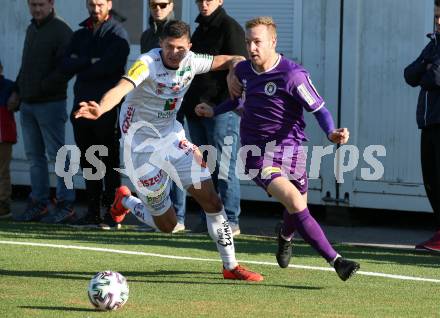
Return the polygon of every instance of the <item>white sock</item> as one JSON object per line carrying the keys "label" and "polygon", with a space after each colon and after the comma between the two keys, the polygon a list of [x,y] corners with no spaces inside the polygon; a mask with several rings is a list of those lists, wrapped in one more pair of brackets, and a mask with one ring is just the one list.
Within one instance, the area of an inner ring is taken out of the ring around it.
{"label": "white sock", "polygon": [[223,208],[220,212],[216,213],[206,213],[206,218],[208,231],[211,237],[216,244],[218,251],[223,262],[223,265],[226,269],[231,270],[235,268],[238,264],[235,257],[235,250],[232,233],[225,212]]}
{"label": "white sock", "polygon": [[131,212],[142,222],[152,227],[153,228],[158,229],[154,221],[152,216],[148,210],[144,205],[142,201],[138,198],[133,196],[129,196],[124,198],[123,197],[122,203],[125,208],[130,209]]}

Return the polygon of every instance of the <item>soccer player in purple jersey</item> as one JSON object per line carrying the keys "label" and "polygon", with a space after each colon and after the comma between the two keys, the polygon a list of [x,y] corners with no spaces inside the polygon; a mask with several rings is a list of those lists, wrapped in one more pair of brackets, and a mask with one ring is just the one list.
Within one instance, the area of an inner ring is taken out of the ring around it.
{"label": "soccer player in purple jersey", "polygon": [[334,143],[343,144],[348,141],[349,133],[346,128],[335,129],[332,117],[326,108],[323,100],[310,81],[309,74],[304,68],[276,52],[276,26],[271,17],[259,17],[246,22],[246,44],[250,60],[239,63],[236,67],[236,75],[243,87],[243,92],[240,98],[225,102],[213,108],[203,103],[196,106],[196,112],[199,116],[210,117],[235,109],[241,109],[242,117],[240,126],[241,142],[245,149],[252,149],[252,156],[242,152],[241,157],[247,173],[258,171],[254,176],[253,181],[284,205],[283,224],[278,235],[278,249],[276,256],[279,266],[283,268],[288,266],[292,253],[292,240],[295,230],[335,269],[339,277],[344,281],[351,277],[360,267],[358,263],[343,258],[334,250],[320,227],[307,208],[307,178],[305,168],[305,157],[301,151],[301,143],[306,140],[303,110],[313,113],[330,141]]}

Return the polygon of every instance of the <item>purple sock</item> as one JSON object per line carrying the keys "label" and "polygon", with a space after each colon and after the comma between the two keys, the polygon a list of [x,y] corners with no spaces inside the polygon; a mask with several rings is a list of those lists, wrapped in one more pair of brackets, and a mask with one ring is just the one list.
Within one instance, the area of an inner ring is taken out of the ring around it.
{"label": "purple sock", "polygon": [[283,215],[283,223],[281,231],[281,234],[286,238],[290,237],[293,238],[295,229],[295,223],[294,225],[293,215],[288,213],[289,212],[285,209],[284,208]]}
{"label": "purple sock", "polygon": [[323,257],[329,262],[333,261],[337,254],[327,239],[320,226],[309,212],[308,207],[302,211],[293,214],[293,222],[295,227],[304,240],[308,243]]}

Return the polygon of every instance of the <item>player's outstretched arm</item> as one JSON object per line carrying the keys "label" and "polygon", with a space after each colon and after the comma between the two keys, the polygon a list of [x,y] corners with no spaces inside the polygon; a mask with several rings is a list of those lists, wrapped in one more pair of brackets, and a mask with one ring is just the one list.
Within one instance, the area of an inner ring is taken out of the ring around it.
{"label": "player's outstretched arm", "polygon": [[119,104],[123,97],[127,95],[130,91],[134,89],[133,83],[123,78],[119,81],[117,85],[105,93],[101,100],[99,104],[94,101],[81,102],[79,110],[75,112],[75,118],[79,118],[81,117],[94,120],[98,119],[101,115],[110,110],[114,107]]}

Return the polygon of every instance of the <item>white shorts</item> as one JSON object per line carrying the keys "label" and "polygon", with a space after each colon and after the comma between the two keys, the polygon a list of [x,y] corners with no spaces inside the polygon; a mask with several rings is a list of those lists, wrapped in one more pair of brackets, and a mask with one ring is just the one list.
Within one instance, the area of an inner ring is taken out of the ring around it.
{"label": "white shorts", "polygon": [[[183,130],[176,133],[174,132],[164,138],[161,147],[154,152],[131,152],[132,166],[134,171],[129,176],[136,189],[137,196],[142,200],[149,211],[154,216],[158,216],[164,214],[171,206],[170,194],[171,182],[175,182],[177,186],[182,189],[186,189],[192,185],[196,187],[203,181],[211,178],[210,173],[198,147],[187,141]],[[127,169],[127,162],[125,162],[125,168]]]}

